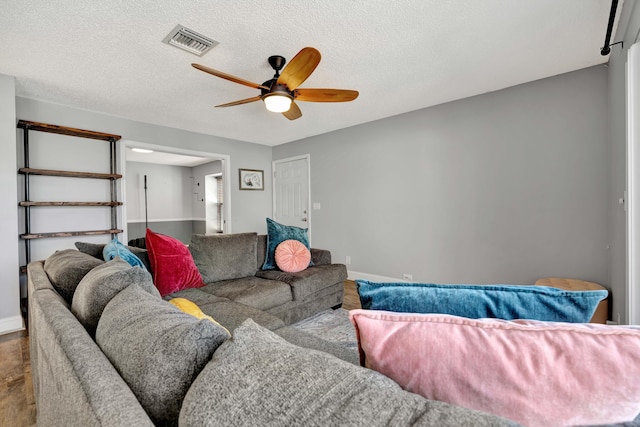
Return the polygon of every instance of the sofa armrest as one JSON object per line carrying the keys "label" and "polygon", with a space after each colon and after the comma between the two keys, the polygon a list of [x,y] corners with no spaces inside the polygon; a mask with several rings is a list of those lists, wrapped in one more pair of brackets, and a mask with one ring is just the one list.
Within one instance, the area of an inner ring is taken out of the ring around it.
{"label": "sofa armrest", "polygon": [[331,252],[328,250],[312,248],[310,250],[311,256],[311,260],[314,265],[322,265],[331,264]]}

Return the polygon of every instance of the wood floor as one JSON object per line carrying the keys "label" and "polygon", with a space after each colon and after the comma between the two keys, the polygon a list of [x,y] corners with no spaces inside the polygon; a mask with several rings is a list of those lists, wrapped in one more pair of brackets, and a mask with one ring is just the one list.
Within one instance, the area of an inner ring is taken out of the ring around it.
{"label": "wood floor", "polygon": [[[27,427],[36,425],[36,409],[31,377],[28,336],[26,332],[17,332],[0,336],[0,426]],[[346,280],[344,298],[342,307],[349,310],[360,308],[360,303],[356,288],[355,282]]]}
{"label": "wood floor", "polygon": [[27,333],[23,331],[0,336],[0,426],[14,426],[18,427],[35,426],[36,422],[35,415],[36,411],[35,402],[31,378],[28,337]]}
{"label": "wood floor", "polygon": [[349,310],[361,308],[360,300],[356,288],[356,282],[349,280],[345,280],[344,294],[342,308]]}

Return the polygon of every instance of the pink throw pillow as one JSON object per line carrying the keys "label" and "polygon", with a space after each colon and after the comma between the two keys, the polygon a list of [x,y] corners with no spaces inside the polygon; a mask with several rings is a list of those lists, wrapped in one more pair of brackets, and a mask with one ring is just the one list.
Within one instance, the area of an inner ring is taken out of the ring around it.
{"label": "pink throw pillow", "polygon": [[292,273],[300,272],[309,266],[311,258],[310,252],[304,244],[296,240],[285,240],[276,247],[275,254],[275,258],[276,264],[281,271]]}
{"label": "pink throw pillow", "polygon": [[153,278],[154,284],[162,296],[164,296],[184,289],[200,287],[205,285],[188,248],[180,241],[172,237],[160,234],[147,229],[146,234],[146,244],[153,273]]}
{"label": "pink throw pillow", "polygon": [[405,389],[425,397],[495,414],[529,426],[572,425],[620,423],[633,420],[640,410],[640,328],[635,327],[534,321],[526,320],[470,319],[448,315],[395,313],[370,310],[352,310],[349,316],[357,331],[362,364],[393,379]]}

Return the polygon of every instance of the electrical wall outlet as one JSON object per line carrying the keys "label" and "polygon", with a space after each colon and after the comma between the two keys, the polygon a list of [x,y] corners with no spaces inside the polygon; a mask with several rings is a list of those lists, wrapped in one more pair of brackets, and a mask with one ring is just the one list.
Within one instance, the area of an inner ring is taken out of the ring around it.
{"label": "electrical wall outlet", "polygon": [[351,256],[347,255],[346,258],[345,263],[346,265],[350,265],[351,263]]}
{"label": "electrical wall outlet", "polygon": [[413,279],[412,274],[404,273],[402,277],[404,279],[402,280],[412,281]]}

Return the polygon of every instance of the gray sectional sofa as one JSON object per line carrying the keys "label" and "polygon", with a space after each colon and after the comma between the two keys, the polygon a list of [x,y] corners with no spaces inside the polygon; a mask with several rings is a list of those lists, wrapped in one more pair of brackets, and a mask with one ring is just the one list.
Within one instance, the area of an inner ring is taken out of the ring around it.
{"label": "gray sectional sofa", "polygon": [[[207,285],[161,298],[149,273],[118,258],[105,262],[87,253],[97,248],[83,247],[85,252],[67,249],[28,265],[29,327],[32,374],[39,426],[123,426],[168,425],[197,426],[381,425],[488,426],[514,425],[497,417],[426,399],[402,390],[394,381],[359,365],[355,352],[286,325],[341,301],[345,266],[331,265],[328,251],[312,250],[314,266],[295,274],[258,270],[264,255],[264,239],[252,233],[211,238],[195,235],[190,248]],[[178,296],[195,302],[214,322],[184,313],[167,301]],[[246,276],[249,257],[255,266],[254,275]],[[255,251],[238,250],[255,241]],[[243,277],[231,278],[236,270]]]}

